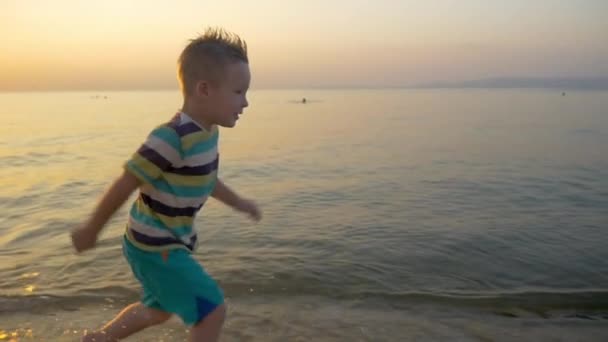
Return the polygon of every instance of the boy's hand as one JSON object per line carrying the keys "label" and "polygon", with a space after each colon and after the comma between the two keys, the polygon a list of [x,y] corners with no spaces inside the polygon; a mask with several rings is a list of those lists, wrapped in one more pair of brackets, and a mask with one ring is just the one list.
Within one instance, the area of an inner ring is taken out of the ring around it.
{"label": "boy's hand", "polygon": [[240,199],[235,207],[236,210],[246,213],[250,216],[250,218],[256,221],[256,222],[261,220],[262,216],[262,214],[256,203],[250,200],[244,199]]}
{"label": "boy's hand", "polygon": [[97,233],[91,229],[86,226],[82,226],[75,229],[71,232],[71,237],[72,243],[77,252],[82,252],[86,250],[91,249],[95,246],[97,239]]}

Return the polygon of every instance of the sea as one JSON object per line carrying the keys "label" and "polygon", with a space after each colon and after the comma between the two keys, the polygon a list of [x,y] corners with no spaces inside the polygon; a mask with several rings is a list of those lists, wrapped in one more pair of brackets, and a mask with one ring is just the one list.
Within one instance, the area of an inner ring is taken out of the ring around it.
{"label": "sea", "polygon": [[[259,224],[211,199],[196,218],[200,244],[195,256],[225,291],[228,313],[221,341],[608,341],[608,92],[553,89],[252,89],[248,95],[250,104],[233,129],[220,129],[220,178],[241,195],[256,201],[264,213]],[[77,255],[71,246],[68,232],[87,219],[103,194],[153,128],[171,118],[182,105],[178,90],[160,91],[0,92],[0,341],[77,341],[84,331],[100,328],[126,305],[139,299],[140,289],[122,255],[121,244],[131,197],[105,227],[96,249]],[[187,341],[188,329],[176,318],[132,336],[128,341]]]}

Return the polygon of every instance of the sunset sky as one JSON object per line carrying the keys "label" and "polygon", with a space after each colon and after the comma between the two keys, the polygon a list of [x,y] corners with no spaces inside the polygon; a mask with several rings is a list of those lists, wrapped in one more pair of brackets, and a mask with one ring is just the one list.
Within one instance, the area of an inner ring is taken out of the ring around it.
{"label": "sunset sky", "polygon": [[249,45],[254,88],[345,87],[364,87],[403,86],[435,81],[453,81],[494,77],[587,77],[608,76],[608,0],[521,0],[499,1],[477,0],[433,0],[419,1],[397,0],[313,0],[199,1],[121,0],[92,1],[0,0],[0,91],[35,90],[169,89],[177,87],[175,73],[177,57],[185,44],[206,26],[222,26],[241,35]]}

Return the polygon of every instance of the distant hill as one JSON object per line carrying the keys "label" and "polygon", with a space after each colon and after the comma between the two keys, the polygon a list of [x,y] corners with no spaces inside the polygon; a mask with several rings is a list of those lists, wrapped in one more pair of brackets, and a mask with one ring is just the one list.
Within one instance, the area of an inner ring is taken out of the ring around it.
{"label": "distant hill", "polygon": [[599,77],[597,78],[492,78],[451,82],[433,82],[416,85],[415,88],[542,88],[561,89],[566,90],[570,89],[589,90],[608,90],[608,77]]}

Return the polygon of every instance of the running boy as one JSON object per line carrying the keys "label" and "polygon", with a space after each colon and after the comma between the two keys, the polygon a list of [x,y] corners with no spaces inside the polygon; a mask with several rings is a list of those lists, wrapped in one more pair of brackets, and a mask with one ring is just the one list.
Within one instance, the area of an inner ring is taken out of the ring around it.
{"label": "running boy", "polygon": [[210,196],[258,221],[262,215],[255,203],[236,194],[217,177],[219,156],[218,149],[218,126],[233,127],[247,105],[246,95],[250,82],[250,76],[246,43],[236,35],[220,29],[208,29],[204,34],[190,41],[181,54],[178,65],[178,76],[184,100],[182,109],[168,122],[160,125],[151,132],[145,142],[124,165],[124,171],[102,198],[89,220],[73,231],[71,235],[74,247],[79,252],[93,248],[101,229],[135,190],[139,188],[139,195],[131,208],[123,244],[124,254],[135,276],[142,285],[143,293],[141,302],[129,305],[100,330],[85,335],[82,341],[117,341],[150,326],[162,323],[174,314],[179,316],[190,329],[191,341],[217,341],[224,321],[226,309],[222,290],[191,255],[197,245],[197,235],[193,227],[195,216]]}

